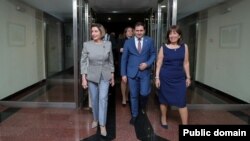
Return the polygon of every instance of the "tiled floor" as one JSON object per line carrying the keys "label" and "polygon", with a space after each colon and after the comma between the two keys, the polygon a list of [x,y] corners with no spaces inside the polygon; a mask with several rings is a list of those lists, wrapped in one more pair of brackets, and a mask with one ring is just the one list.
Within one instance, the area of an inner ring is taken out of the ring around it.
{"label": "tiled floor", "polygon": [[[5,120],[0,123],[0,140],[3,141],[46,141],[70,141],[83,140],[95,134],[96,134],[96,129],[91,129],[90,126],[92,120],[90,111],[78,109],[74,109],[30,108],[21,109]],[[200,125],[205,124],[205,125],[210,124],[240,124],[244,125],[249,124],[243,120],[227,111],[199,110],[189,110],[190,120],[190,124],[196,124]],[[176,110],[171,110],[169,114],[169,122],[168,120],[169,128],[167,130],[160,127],[159,120],[159,111],[154,105],[148,109],[147,115],[152,127],[155,134],[163,138],[173,141],[178,141],[178,126],[180,122],[179,115]],[[135,128],[128,123],[130,118],[129,112],[129,107],[122,107],[120,103],[116,102],[116,114],[115,119],[116,125],[115,129],[116,131],[116,135],[114,140],[119,141],[134,141],[138,140],[136,137]],[[250,113],[250,110],[244,110],[245,113]]]}
{"label": "tiled floor", "polygon": [[[16,109],[5,107],[0,105],[0,141],[98,141],[103,139],[99,137],[97,128],[93,129],[90,128],[92,120],[92,113],[84,108],[75,109],[53,108],[26,108]],[[138,122],[134,127],[129,124],[130,117],[131,119],[129,104],[124,107],[121,104],[121,95],[119,89],[119,85],[117,84],[116,92],[109,96],[109,106],[107,126],[109,137],[104,140],[125,141],[138,141],[139,139],[143,141],[165,141],[169,140],[174,141],[179,141],[178,132],[180,121],[178,110],[174,109],[174,108],[169,111],[168,120],[169,129],[165,129],[160,126],[159,121],[160,112],[156,94],[152,93],[149,100],[147,108],[147,115],[141,115]],[[200,108],[196,109],[189,109],[189,123],[193,125],[208,125],[221,124],[230,125],[234,124],[241,125],[250,125],[250,108],[235,111],[225,110],[212,110]],[[32,100],[37,101],[50,100],[55,102],[58,97],[60,100],[67,101],[72,100],[72,83],[68,80],[59,82],[53,81],[53,84],[46,87],[34,94],[40,93]],[[200,88],[196,88],[188,90],[188,103],[193,104],[208,104],[227,103],[221,99],[220,99],[211,95]]]}

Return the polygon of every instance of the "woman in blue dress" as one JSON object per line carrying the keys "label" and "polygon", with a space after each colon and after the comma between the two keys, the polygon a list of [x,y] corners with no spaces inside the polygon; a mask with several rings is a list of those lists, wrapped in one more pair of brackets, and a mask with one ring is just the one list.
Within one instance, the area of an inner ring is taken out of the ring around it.
{"label": "woman in blue dress", "polygon": [[161,116],[160,120],[162,128],[168,128],[167,119],[167,106],[174,106],[178,107],[182,123],[184,125],[188,123],[188,111],[186,105],[186,91],[187,87],[191,85],[189,66],[189,56],[187,44],[181,43],[181,39],[182,33],[178,26],[172,26],[167,32],[166,39],[167,37],[167,44],[165,44],[160,48],[157,60],[156,74],[155,79],[155,84],[158,89],[159,87],[159,97]]}

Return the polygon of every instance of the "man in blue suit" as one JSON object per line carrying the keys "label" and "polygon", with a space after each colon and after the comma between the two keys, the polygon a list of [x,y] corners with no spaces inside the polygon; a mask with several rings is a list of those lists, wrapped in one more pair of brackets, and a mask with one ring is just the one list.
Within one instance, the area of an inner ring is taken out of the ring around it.
{"label": "man in blue suit", "polygon": [[130,94],[131,107],[132,117],[130,121],[130,124],[134,125],[134,124],[139,113],[139,108],[144,110],[147,102],[148,95],[150,94],[151,88],[151,80],[150,76],[151,72],[151,68],[154,62],[156,57],[156,53],[153,41],[153,39],[147,36],[144,36],[145,32],[145,26],[142,22],[137,22],[135,25],[135,37],[126,40],[121,60],[121,71],[122,81],[129,84]]}

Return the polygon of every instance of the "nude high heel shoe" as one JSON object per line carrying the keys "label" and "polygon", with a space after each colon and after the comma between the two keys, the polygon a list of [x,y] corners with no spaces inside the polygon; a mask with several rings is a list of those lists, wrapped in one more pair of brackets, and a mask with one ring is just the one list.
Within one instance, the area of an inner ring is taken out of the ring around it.
{"label": "nude high heel shoe", "polygon": [[91,127],[92,128],[96,128],[98,124],[98,122],[97,121],[93,121]]}
{"label": "nude high heel shoe", "polygon": [[107,135],[106,127],[104,126],[100,126],[100,130],[101,136],[106,137]]}

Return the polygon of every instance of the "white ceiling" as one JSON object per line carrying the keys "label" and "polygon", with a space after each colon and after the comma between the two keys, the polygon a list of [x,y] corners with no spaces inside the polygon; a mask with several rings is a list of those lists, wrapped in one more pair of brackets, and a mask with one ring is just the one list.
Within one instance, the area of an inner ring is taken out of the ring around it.
{"label": "white ceiling", "polygon": [[141,13],[147,11],[151,8],[155,8],[157,5],[157,1],[159,0],[89,0],[89,4],[91,8],[98,13],[110,13],[113,11],[120,13]]}
{"label": "white ceiling", "polygon": [[179,4],[178,2],[178,19],[180,19],[184,17],[194,13],[205,9],[209,7],[211,7],[218,4],[228,0],[178,0]]}
{"label": "white ceiling", "polygon": [[46,12],[58,18],[64,20],[62,19],[72,18],[72,0],[20,0],[36,8]]}
{"label": "white ceiling", "polygon": [[[158,0],[89,0],[89,5],[95,12],[100,13],[110,13],[114,12],[123,13],[142,13],[147,11],[151,8],[152,8],[156,9]],[[72,17],[72,0],[20,0],[34,7],[42,10],[61,19],[73,18]],[[196,12],[207,8],[227,0],[178,0],[178,18],[181,18],[187,16]]]}

